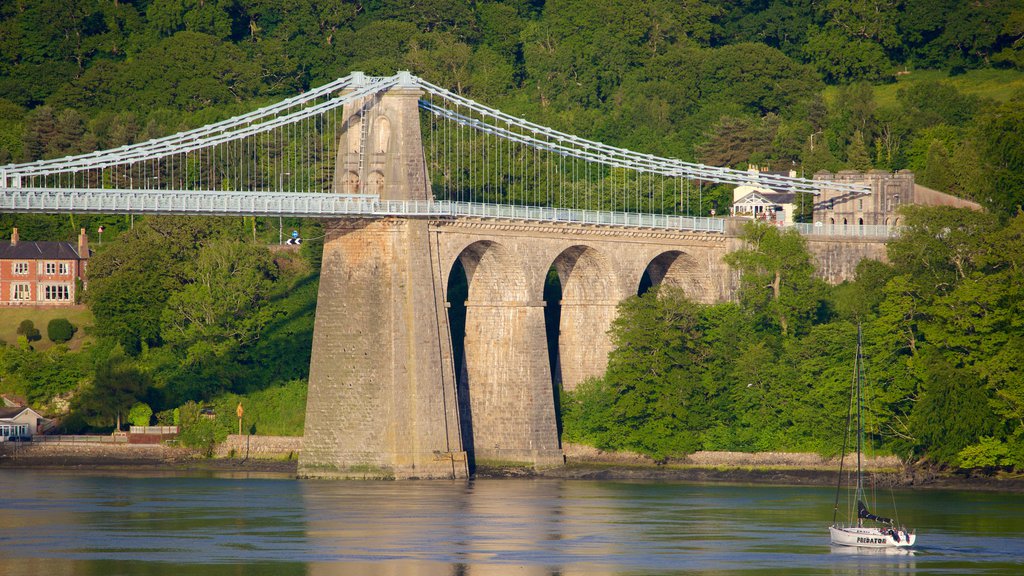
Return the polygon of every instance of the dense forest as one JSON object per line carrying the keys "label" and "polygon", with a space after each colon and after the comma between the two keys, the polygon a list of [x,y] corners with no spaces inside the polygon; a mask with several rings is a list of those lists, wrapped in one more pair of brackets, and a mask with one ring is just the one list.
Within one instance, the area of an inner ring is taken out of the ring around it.
{"label": "dense forest", "polygon": [[[406,68],[430,81],[531,121],[632,150],[739,168],[752,164],[809,175],[821,169],[912,169],[922,184],[980,202],[988,212],[910,211],[907,231],[890,249],[891,266],[867,261],[854,282],[831,288],[815,280],[801,239],[756,228],[749,230],[750,250],[734,255],[745,285],[737,302],[703,308],[666,289],[624,303],[614,333],[619,345],[605,377],[563,397],[566,438],[664,456],[699,449],[836,451],[829,438],[856,324],[863,324],[879,394],[872,399],[873,439],[880,449],[952,465],[1024,467],[1024,378],[1021,374],[1021,205],[1024,200],[1024,3],[1020,0],[733,0],[523,0],[466,2],[455,0],[6,0],[0,4],[0,165],[125,145],[223,119],[359,70],[384,76]],[[136,403],[149,405],[161,422],[194,421],[202,439],[227,433],[236,401],[243,397],[261,433],[300,433],[316,294],[319,226],[313,221],[285,221],[309,239],[300,255],[268,251],[280,226],[276,219],[203,219],[0,215],[0,231],[17,226],[25,240],[70,240],[87,227],[95,249],[85,301],[95,317],[84,348],[42,347],[25,333],[0,350],[0,391],[16,392],[51,414],[62,414],[66,430],[110,430]],[[785,269],[786,283],[778,294],[765,294],[761,277]],[[203,403],[217,405],[218,422],[195,417]]]}

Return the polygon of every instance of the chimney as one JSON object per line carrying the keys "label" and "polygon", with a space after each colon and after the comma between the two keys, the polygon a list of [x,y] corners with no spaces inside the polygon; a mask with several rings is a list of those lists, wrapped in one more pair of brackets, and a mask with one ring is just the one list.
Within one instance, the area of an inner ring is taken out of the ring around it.
{"label": "chimney", "polygon": [[80,234],[78,240],[78,253],[80,259],[89,259],[89,254],[88,240],[85,228],[80,228]]}
{"label": "chimney", "polygon": [[19,240],[18,230],[16,227],[12,229],[11,242],[11,246],[15,246],[17,245]]}

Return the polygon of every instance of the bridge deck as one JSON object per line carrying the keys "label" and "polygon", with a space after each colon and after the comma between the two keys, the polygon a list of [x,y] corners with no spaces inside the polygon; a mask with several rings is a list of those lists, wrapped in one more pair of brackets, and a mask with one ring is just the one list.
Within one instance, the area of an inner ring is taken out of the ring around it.
{"label": "bridge deck", "polygon": [[0,188],[0,211],[4,212],[199,215],[283,216],[324,218],[341,217],[360,217],[377,218],[390,216],[428,218],[451,217],[470,217],[528,221],[561,222],[717,232],[724,232],[725,226],[723,219],[642,213],[630,213],[544,207],[444,201],[410,201],[380,200],[376,195],[350,195],[327,193],[259,193],[232,191],[203,192],[184,190],[143,191],[104,189],[73,190],[49,188]]}

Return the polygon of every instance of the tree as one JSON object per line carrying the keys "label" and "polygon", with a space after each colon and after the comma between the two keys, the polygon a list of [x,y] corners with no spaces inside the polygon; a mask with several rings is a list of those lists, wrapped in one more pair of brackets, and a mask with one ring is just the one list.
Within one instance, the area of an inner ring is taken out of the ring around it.
{"label": "tree", "polygon": [[1007,217],[1015,214],[1024,203],[1024,108],[1020,99],[1016,99],[989,110],[981,116],[978,127],[985,159],[994,183],[990,197],[982,198],[982,203],[994,211]]}
{"label": "tree", "polygon": [[224,220],[208,218],[180,217],[160,217],[148,219],[121,237],[121,241],[112,245],[92,259],[89,270],[90,284],[86,299],[96,318],[98,331],[103,335],[115,338],[129,355],[137,355],[145,346],[154,346],[160,344],[160,318],[168,298],[185,284],[200,246],[219,233],[218,229],[223,227]]}
{"label": "tree", "polygon": [[94,427],[114,426],[116,430],[120,430],[122,418],[127,416],[131,407],[143,397],[152,385],[151,376],[134,361],[130,359],[120,351],[116,351],[108,357],[100,361],[91,384],[75,398],[72,407],[88,424]]}
{"label": "tree", "polygon": [[848,166],[856,170],[865,171],[871,168],[870,160],[864,140],[863,134],[860,130],[856,130],[847,149],[847,162]]}
{"label": "tree", "polygon": [[269,252],[265,248],[230,240],[213,241],[200,249],[192,266],[187,270],[182,288],[170,297],[161,317],[161,334],[164,340],[184,356],[189,364],[195,364],[215,358],[224,358],[257,340],[269,319],[267,311],[262,309],[277,273]]}
{"label": "tree", "polygon": [[846,83],[857,80],[876,81],[885,76],[891,64],[882,47],[876,43],[863,39],[851,39],[840,32],[828,28],[810,36],[804,48],[806,54],[828,83]]}
{"label": "tree", "polygon": [[131,425],[143,427],[149,426],[152,418],[153,412],[149,405],[141,402],[138,402],[132,406],[128,414],[128,419]]}
{"label": "tree", "polygon": [[[616,349],[608,356],[608,368],[602,384],[584,386],[581,400],[607,395],[607,405],[601,408],[608,434],[604,435],[593,429],[595,418],[582,418],[589,423],[588,435],[596,434],[610,448],[634,450],[660,458],[699,450],[699,430],[710,426],[708,398],[699,376],[701,352],[698,305],[688,301],[680,288],[659,286],[641,296],[629,298],[620,304],[620,316],[612,323],[611,337]],[[566,430],[574,429],[575,424],[566,423]],[[580,402],[569,394],[569,402]]]}
{"label": "tree", "polygon": [[744,227],[741,237],[745,242],[745,248],[725,255],[725,261],[742,273],[739,294],[740,302],[745,308],[768,324],[779,326],[783,335],[799,334],[807,330],[824,302],[826,293],[823,281],[814,277],[814,267],[803,238],[794,229],[782,233],[774,226],[766,223],[752,222]]}
{"label": "tree", "polygon": [[55,343],[61,343],[69,341],[74,335],[76,328],[72,323],[65,318],[56,318],[48,322],[47,329],[47,335],[50,340]]}

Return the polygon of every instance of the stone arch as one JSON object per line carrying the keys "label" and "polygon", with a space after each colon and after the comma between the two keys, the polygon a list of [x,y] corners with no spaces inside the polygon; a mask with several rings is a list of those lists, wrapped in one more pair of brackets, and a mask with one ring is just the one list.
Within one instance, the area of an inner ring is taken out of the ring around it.
{"label": "stone arch", "polygon": [[831,225],[835,225],[835,218],[833,217],[832,216],[829,220],[831,221],[829,222]]}
{"label": "stone arch", "polygon": [[[677,250],[671,250],[659,254],[649,262],[645,270],[644,274],[650,286],[663,285],[674,286],[682,289],[688,298],[694,301],[704,303],[714,303],[716,299],[715,291],[711,285],[711,279],[708,271],[702,269],[696,259],[691,255],[685,252]],[[643,278],[638,284],[637,294],[642,294],[647,284]]]}
{"label": "stone arch", "polygon": [[[446,274],[450,294],[453,282],[458,279],[457,267],[464,271],[467,297],[461,310],[457,302],[450,302],[449,314],[453,335],[458,332],[456,314],[464,314],[462,360],[457,367],[460,416],[464,446],[472,462],[489,461],[521,462],[535,465],[560,463],[562,458],[558,440],[550,371],[546,355],[546,336],[544,326],[543,301],[531,300],[525,262],[512,248],[489,239],[471,243],[461,250]],[[453,336],[453,356],[460,356],[458,343]]]}
{"label": "stone arch", "polygon": [[373,145],[372,152],[379,154],[387,153],[389,147],[391,131],[390,121],[386,116],[380,116],[376,121],[376,125],[374,130]]}
{"label": "stone arch", "polygon": [[358,194],[360,190],[360,183],[358,174],[354,171],[350,170],[344,173],[342,181],[342,193],[347,194]]}
{"label": "stone arch", "polygon": [[847,218],[843,218],[843,226],[848,225],[848,221]]}
{"label": "stone arch", "polygon": [[858,224],[859,226],[863,226],[864,224],[864,220],[861,216],[861,218],[858,218]]}
{"label": "stone arch", "polygon": [[357,112],[350,117],[345,130],[346,144],[345,149],[349,155],[357,155],[360,151],[362,135],[362,123],[367,120],[362,112]]}
{"label": "stone arch", "polygon": [[385,185],[385,179],[382,172],[375,170],[370,173],[367,179],[367,188],[366,192],[369,194],[374,194],[380,197],[384,197]]}
{"label": "stone arch", "polygon": [[615,269],[607,255],[592,247],[581,245],[575,245],[563,250],[552,263],[561,284],[561,299],[558,313],[557,366],[560,373],[553,374],[555,378],[560,380],[565,390],[574,390],[579,383],[588,378],[603,375],[612,346],[608,331],[615,316],[620,297]]}
{"label": "stone arch", "polygon": [[500,243],[488,240],[475,241],[463,248],[457,257],[464,269],[469,287],[469,300],[480,301],[526,301],[529,296],[524,263],[510,248]]}

